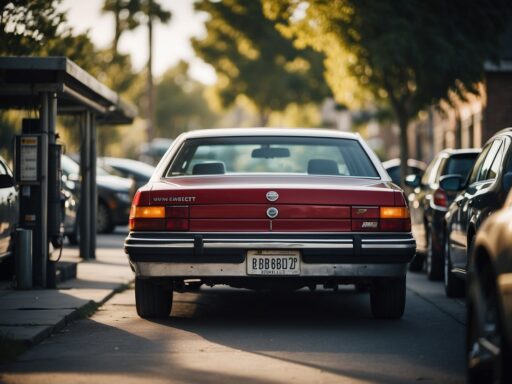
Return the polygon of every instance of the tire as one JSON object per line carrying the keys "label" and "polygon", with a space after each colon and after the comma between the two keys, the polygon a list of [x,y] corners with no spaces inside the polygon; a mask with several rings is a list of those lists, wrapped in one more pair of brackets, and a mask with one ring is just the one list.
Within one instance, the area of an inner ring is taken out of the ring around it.
{"label": "tire", "polygon": [[150,279],[145,279],[137,277],[135,281],[135,294],[137,314],[142,318],[164,318],[169,316],[172,308],[173,290],[169,287],[158,283]]}
{"label": "tire", "polygon": [[187,287],[189,291],[200,291],[200,289],[203,284],[201,281],[194,281],[186,284]]}
{"label": "tire", "polygon": [[444,252],[441,252],[441,254],[434,254],[433,247],[433,241],[431,231],[429,231],[427,237],[427,244],[426,267],[426,271],[428,279],[432,281],[439,281],[443,279],[444,271]]}
{"label": "tire", "polygon": [[409,264],[409,270],[413,272],[421,272],[423,268],[424,259],[424,255],[422,254],[417,252],[414,257]]}
{"label": "tire", "polygon": [[447,296],[453,298],[457,298],[464,297],[466,288],[465,285],[465,281],[461,279],[456,277],[452,271],[452,266],[450,256],[449,242],[449,238],[445,235],[444,248],[444,282],[445,292]]}
{"label": "tire", "polygon": [[[489,263],[483,269],[472,277],[468,302],[467,341],[466,347],[467,354],[468,382],[472,384],[481,383],[511,383],[512,377],[510,347],[506,342],[506,337],[503,331],[502,318],[499,306],[499,296],[496,284],[496,278]],[[485,349],[484,345],[491,345],[499,352],[494,354]]]}
{"label": "tire", "polygon": [[106,204],[100,201],[98,204],[97,215],[97,233],[113,233],[114,227],[112,220],[112,216],[110,210]]}
{"label": "tire", "polygon": [[406,295],[406,281],[405,276],[400,278],[379,278],[374,281],[371,288],[370,295],[371,308],[374,318],[379,319],[400,319],[403,315],[405,307]]}

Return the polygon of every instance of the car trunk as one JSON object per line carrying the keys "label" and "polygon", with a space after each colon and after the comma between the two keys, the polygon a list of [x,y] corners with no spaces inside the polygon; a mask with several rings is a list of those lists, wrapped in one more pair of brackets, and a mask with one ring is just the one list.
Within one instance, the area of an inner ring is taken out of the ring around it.
{"label": "car trunk", "polygon": [[[404,205],[401,193],[380,180],[321,176],[229,176],[188,177],[177,177],[153,184],[151,190],[143,191],[140,201],[142,205],[158,205],[188,207],[189,230],[194,232],[237,231],[278,231],[282,232],[305,231],[324,231],[340,232],[361,229],[363,221],[378,222],[380,206],[389,206]],[[269,201],[266,196],[268,191],[275,191],[279,195],[276,201]],[[276,218],[269,218],[269,208],[277,209]]]}

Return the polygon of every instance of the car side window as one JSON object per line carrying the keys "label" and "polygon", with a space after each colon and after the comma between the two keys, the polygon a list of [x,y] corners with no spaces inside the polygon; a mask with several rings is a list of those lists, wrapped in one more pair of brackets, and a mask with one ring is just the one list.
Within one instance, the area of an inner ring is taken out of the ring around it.
{"label": "car side window", "polygon": [[504,145],[502,144],[489,170],[487,177],[488,180],[494,179],[498,176],[500,168],[503,162],[504,149]]}
{"label": "car side window", "polygon": [[477,181],[477,178],[483,166],[484,161],[493,143],[488,143],[483,149],[481,153],[478,157],[475,163],[468,180],[468,184],[471,184]]}
{"label": "car side window", "polygon": [[492,165],[494,161],[498,156],[499,151],[502,144],[501,140],[497,140],[493,142],[491,147],[489,151],[477,176],[477,181],[483,181],[488,180],[493,178],[489,174]]}

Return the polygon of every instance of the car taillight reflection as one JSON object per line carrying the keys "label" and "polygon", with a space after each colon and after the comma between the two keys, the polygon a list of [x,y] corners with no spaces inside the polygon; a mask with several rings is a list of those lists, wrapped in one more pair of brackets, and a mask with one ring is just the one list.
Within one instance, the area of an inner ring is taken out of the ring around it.
{"label": "car taillight reflection", "polygon": [[434,191],[433,196],[433,202],[436,206],[444,208],[447,208],[448,204],[448,198],[446,193],[443,189],[439,188]]}

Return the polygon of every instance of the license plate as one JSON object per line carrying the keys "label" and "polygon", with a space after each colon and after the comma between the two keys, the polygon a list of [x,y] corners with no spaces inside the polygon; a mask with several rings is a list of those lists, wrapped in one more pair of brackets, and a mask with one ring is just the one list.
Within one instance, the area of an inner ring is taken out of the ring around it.
{"label": "license plate", "polygon": [[300,255],[299,251],[283,250],[251,250],[247,252],[247,275],[300,275]]}

